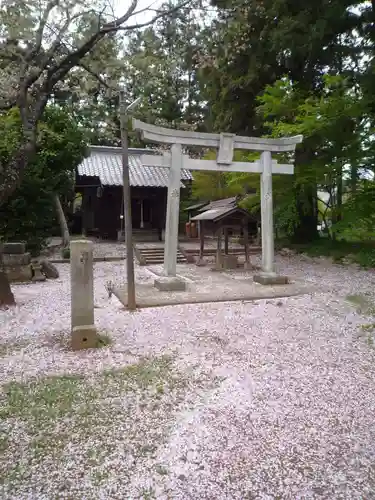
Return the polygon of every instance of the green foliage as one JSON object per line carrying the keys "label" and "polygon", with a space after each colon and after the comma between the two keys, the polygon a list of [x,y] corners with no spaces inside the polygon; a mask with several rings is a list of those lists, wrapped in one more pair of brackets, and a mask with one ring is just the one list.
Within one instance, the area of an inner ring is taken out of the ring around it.
{"label": "green foliage", "polygon": [[336,224],[336,231],[340,234],[351,234],[352,239],[354,237],[361,241],[375,240],[375,184],[374,180],[368,180],[362,182],[355,193],[351,195],[343,206],[343,216],[341,221]]}
{"label": "green foliage", "polygon": [[[28,250],[37,255],[47,239],[57,227],[55,202],[52,196],[57,193],[67,202],[73,194],[74,172],[75,168],[85,155],[86,145],[83,134],[67,112],[57,107],[48,107],[38,129],[37,154],[25,172],[21,184],[9,201],[0,208],[0,235],[3,240],[10,241],[26,241],[28,245]],[[20,137],[20,123],[17,112],[13,110],[7,114],[0,116],[0,150],[1,160],[5,162],[12,155]]]}
{"label": "green foliage", "polygon": [[[373,171],[375,148],[372,133],[375,110],[373,94],[375,33],[370,24],[374,14],[374,7],[355,0],[317,0],[309,4],[292,0],[265,1],[260,3],[256,0],[213,0],[219,13],[205,33],[206,46],[202,53],[201,86],[209,106],[208,122],[214,129],[247,135],[279,137],[303,133],[305,142],[297,150],[294,160],[296,165],[294,177],[274,181],[275,225],[285,235],[305,241],[315,238],[318,219],[323,213],[333,219],[334,225],[345,218],[343,205],[347,198],[345,188],[355,191],[356,184],[365,169]],[[243,182],[257,187],[259,180],[255,177],[234,174],[231,180],[241,191]],[[318,201],[318,189],[331,194],[331,204],[326,211]],[[360,59],[364,53],[372,61],[365,71]],[[246,201],[251,206],[259,202],[259,197]],[[349,187],[345,180],[349,175],[350,179]]]}
{"label": "green foliage", "polygon": [[200,171],[194,172],[194,180],[192,192],[195,199],[202,201],[212,201],[233,196],[239,193],[236,187],[230,184],[231,175],[230,174],[218,172]]}
{"label": "green foliage", "polygon": [[68,247],[66,247],[61,250],[61,254],[63,259],[70,259],[70,248]]}
{"label": "green foliage", "polygon": [[313,257],[324,256],[331,257],[335,262],[340,263],[347,261],[355,263],[366,268],[371,268],[375,267],[375,243],[363,242],[350,242],[343,240],[334,240],[327,238],[322,238],[311,244],[307,244],[291,245],[293,249],[300,253],[304,253]]}

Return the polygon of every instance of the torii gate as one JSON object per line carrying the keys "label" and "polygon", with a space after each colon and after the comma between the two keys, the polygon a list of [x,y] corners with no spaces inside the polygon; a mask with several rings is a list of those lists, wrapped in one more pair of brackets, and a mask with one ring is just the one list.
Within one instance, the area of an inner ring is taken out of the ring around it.
{"label": "torii gate", "polygon": [[[178,242],[179,208],[181,169],[229,172],[261,173],[261,225],[262,247],[262,274],[260,282],[274,283],[278,282],[274,267],[274,240],[273,219],[272,174],[294,174],[294,164],[280,164],[272,158],[272,153],[289,152],[294,152],[296,147],[303,139],[302,135],[286,138],[271,139],[263,138],[243,137],[228,133],[201,133],[177,130],[155,126],[133,119],[133,129],[140,131],[143,140],[155,143],[171,144],[171,151],[160,156],[142,155],[141,160],[144,165],[158,166],[170,168],[167,204],[167,210],[164,257],[164,266],[165,276],[176,277],[176,269]],[[193,159],[182,153],[182,145],[218,149],[217,160],[207,160]],[[234,149],[262,151],[260,160],[253,163],[247,162],[233,162]]]}

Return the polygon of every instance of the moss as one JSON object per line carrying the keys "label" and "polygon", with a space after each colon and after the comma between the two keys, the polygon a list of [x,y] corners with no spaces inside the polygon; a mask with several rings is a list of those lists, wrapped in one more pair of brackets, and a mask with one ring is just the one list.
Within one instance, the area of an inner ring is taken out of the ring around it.
{"label": "moss", "polygon": [[[169,355],[156,358],[147,358],[121,369],[114,369],[90,376],[76,375],[57,376],[31,380],[25,383],[13,382],[4,385],[0,394],[0,416],[5,430],[0,436],[0,449],[2,456],[0,468],[0,482],[6,497],[17,496],[20,487],[24,493],[30,485],[31,474],[41,475],[54,484],[56,491],[62,491],[73,498],[74,493],[66,483],[63,468],[67,460],[74,465],[72,472],[86,470],[93,485],[105,484],[111,472],[106,465],[114,457],[129,450],[136,461],[154,457],[155,452],[165,438],[175,414],[184,402],[187,388],[191,386],[191,377],[176,370],[172,359]],[[200,388],[204,382],[209,386],[217,384],[207,377],[206,381],[199,379]],[[124,479],[131,472],[124,470]]]}
{"label": "moss", "polygon": [[63,259],[70,259],[70,248],[68,247],[66,247],[61,250],[61,254]]}

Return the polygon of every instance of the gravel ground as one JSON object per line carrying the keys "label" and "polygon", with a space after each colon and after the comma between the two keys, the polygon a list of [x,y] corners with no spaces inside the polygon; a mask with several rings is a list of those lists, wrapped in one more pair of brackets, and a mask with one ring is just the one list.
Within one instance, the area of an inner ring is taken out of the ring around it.
{"label": "gravel ground", "polygon": [[[360,499],[375,498],[375,351],[373,345],[375,290],[375,272],[335,266],[325,260],[314,261],[295,256],[276,259],[279,271],[322,287],[320,293],[278,300],[216,304],[188,305],[143,310],[132,314],[125,312],[115,298],[108,299],[104,285],[107,280],[120,281],[125,274],[125,263],[96,263],[95,268],[96,323],[100,331],[112,337],[113,345],[99,350],[73,353],[65,347],[70,321],[69,306],[69,265],[59,265],[61,279],[37,284],[13,286],[19,307],[0,312],[0,379],[2,386],[0,397],[0,454],[0,486],[3,499],[88,499],[161,498],[192,499],[295,498]],[[137,281],[149,280],[146,269],[137,267]]]}

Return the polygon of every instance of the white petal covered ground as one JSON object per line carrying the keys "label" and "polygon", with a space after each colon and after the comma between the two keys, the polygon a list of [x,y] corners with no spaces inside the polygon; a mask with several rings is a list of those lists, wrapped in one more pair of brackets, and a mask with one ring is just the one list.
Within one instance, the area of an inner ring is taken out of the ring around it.
{"label": "white petal covered ground", "polygon": [[[1,424],[7,465],[0,458],[3,486],[2,499],[123,499],[127,498],[194,499],[256,499],[291,498],[360,499],[375,498],[375,352],[370,324],[375,322],[370,306],[359,311],[347,298],[348,294],[375,304],[375,273],[296,257],[277,259],[282,272],[321,286],[321,293],[292,298],[253,302],[174,306],[126,313],[114,297],[108,299],[104,282],[118,279],[125,271],[125,263],[95,263],[95,312],[98,329],[112,338],[112,347],[77,353],[70,352],[61,340],[68,337],[70,321],[69,265],[59,265],[60,280],[13,287],[19,306],[0,313],[0,380],[3,385],[2,404],[6,406]],[[66,391],[62,376],[47,394],[53,396],[53,405],[46,404],[45,380],[54,375],[84,375],[69,386],[69,404],[79,406],[80,411],[65,411],[65,402],[60,402],[58,391]],[[35,453],[35,432],[38,428],[56,441],[60,435],[60,453],[56,455],[46,444]],[[102,373],[138,366],[124,376],[102,379]],[[38,414],[29,409],[39,402],[45,405],[47,413]],[[31,439],[34,444],[32,459],[21,458],[27,455]],[[10,399],[9,382],[18,383]],[[86,429],[80,428],[76,418],[84,418]],[[139,280],[147,272],[138,269]],[[60,413],[51,415],[54,404]]]}

